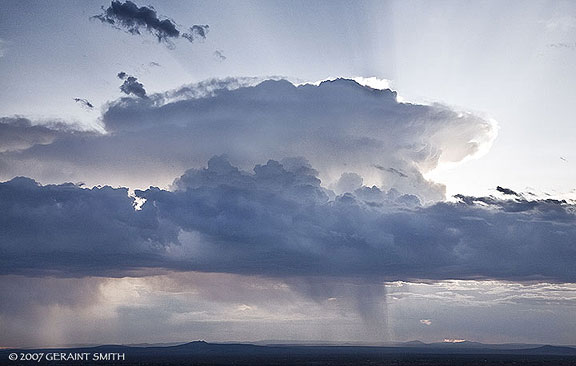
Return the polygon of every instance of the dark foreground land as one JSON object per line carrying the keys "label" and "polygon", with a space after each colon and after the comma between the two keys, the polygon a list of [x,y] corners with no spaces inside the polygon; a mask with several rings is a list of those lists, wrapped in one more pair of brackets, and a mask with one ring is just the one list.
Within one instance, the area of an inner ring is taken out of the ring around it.
{"label": "dark foreground land", "polygon": [[479,347],[472,348],[460,347],[449,348],[443,347],[376,347],[354,346],[261,346],[245,344],[211,344],[203,342],[193,342],[181,345],[166,347],[147,347],[105,346],[82,348],[22,350],[0,350],[0,365],[122,365],[126,366],[135,365],[186,365],[209,366],[231,365],[244,366],[252,365],[273,366],[287,365],[302,366],[362,366],[366,365],[399,366],[568,366],[576,366],[576,348],[547,346],[532,348],[515,349]]}

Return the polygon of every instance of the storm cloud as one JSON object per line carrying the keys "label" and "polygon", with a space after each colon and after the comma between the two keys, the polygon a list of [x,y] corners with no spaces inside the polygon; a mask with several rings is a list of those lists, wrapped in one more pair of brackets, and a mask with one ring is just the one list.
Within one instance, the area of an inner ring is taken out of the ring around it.
{"label": "storm cloud", "polygon": [[0,235],[3,273],[32,275],[36,272],[45,274],[54,271],[66,272],[71,276],[84,275],[94,272],[104,276],[109,272],[123,273],[131,268],[147,266],[145,265],[171,236],[165,236],[155,215],[150,216],[147,211],[134,211],[132,198],[128,196],[127,189],[114,189],[110,187],[83,189],[73,184],[39,186],[34,180],[22,177],[0,184],[0,205],[2,213],[0,220]]}
{"label": "storm cloud", "polygon": [[466,202],[446,203],[422,206],[414,196],[362,186],[351,193],[336,195],[322,186],[315,170],[303,159],[272,160],[255,166],[252,173],[240,170],[223,157],[213,157],[205,168],[189,170],[175,181],[171,191],[154,188],[136,192],[136,196],[146,200],[139,210],[134,209],[134,201],[126,190],[107,187],[88,189],[69,184],[42,186],[25,177],[0,184],[0,222],[3,229],[0,244],[2,274],[34,273],[67,276],[104,275],[114,277],[133,272],[154,269],[229,273],[273,277],[359,277],[376,281],[407,280],[488,279],[535,281],[575,282],[576,236],[574,206],[562,201],[544,200],[522,202],[496,199],[488,206]]}
{"label": "storm cloud", "polygon": [[[247,86],[240,80],[229,79],[212,81],[186,87],[167,93],[150,95],[146,98],[122,98],[110,104],[102,118],[107,134],[80,141],[57,141],[50,145],[30,149],[17,154],[0,154],[0,160],[7,167],[1,172],[4,179],[25,175],[43,182],[83,181],[89,184],[106,184],[144,188],[153,185],[167,187],[174,178],[189,168],[202,166],[214,155],[227,154],[241,169],[249,169],[267,159],[281,160],[291,156],[304,156],[319,172],[319,177],[328,188],[337,183],[343,173],[354,173],[360,176],[368,186],[376,185],[385,191],[394,188],[403,193],[416,195],[424,202],[444,199],[444,186],[425,180],[424,175],[442,162],[456,162],[479,153],[490,145],[495,135],[494,123],[472,114],[453,110],[443,105],[422,105],[398,102],[394,91],[373,89],[345,79],[324,82],[319,85],[295,85],[285,80],[267,80],[255,86]],[[374,166],[392,167],[408,177],[373,168]],[[39,170],[38,165],[50,169],[50,177]],[[63,172],[59,180],[53,180],[53,172]]]}

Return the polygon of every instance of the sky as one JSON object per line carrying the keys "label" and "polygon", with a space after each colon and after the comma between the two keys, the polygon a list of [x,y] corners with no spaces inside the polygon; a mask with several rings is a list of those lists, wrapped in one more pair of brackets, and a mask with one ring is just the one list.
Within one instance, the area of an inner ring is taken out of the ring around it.
{"label": "sky", "polygon": [[383,343],[392,341],[464,339],[489,343],[531,343],[576,345],[576,321],[570,312],[576,302],[576,236],[573,101],[576,96],[576,4],[569,1],[437,1],[274,1],[36,2],[7,0],[0,5],[0,290],[11,295],[0,300],[0,348],[78,344],[282,340]]}

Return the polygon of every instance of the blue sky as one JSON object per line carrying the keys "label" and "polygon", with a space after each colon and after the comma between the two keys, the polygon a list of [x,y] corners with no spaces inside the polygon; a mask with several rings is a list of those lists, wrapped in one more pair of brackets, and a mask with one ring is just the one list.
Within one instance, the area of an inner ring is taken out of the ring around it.
{"label": "blue sky", "polygon": [[[532,189],[556,195],[570,193],[575,171],[559,157],[570,158],[570,147],[574,144],[570,105],[574,97],[574,5],[570,2],[481,2],[474,4],[411,2],[359,2],[352,5],[346,2],[244,2],[240,4],[216,2],[173,2],[156,4],[158,14],[173,18],[178,24],[211,24],[209,35],[204,42],[189,44],[179,41],[174,48],[160,47],[151,35],[133,36],[86,18],[98,14],[105,2],[88,4],[57,2],[28,5],[24,2],[8,1],[3,4],[1,27],[4,53],[0,75],[10,88],[2,91],[0,108],[1,114],[74,119],[90,125],[97,123],[98,113],[86,113],[71,102],[71,96],[90,99],[98,108],[119,96],[115,74],[122,70],[140,77],[150,91],[159,92],[215,77],[242,76],[282,76],[304,81],[315,81],[333,77],[372,76],[389,80],[398,93],[409,101],[440,102],[483,114],[498,121],[500,128],[497,141],[486,157],[455,168],[440,169],[431,177],[447,185],[450,193],[486,194],[489,188],[498,184],[508,185],[518,190]],[[221,50],[227,59],[220,63],[213,54]],[[150,67],[150,62],[157,62],[162,68]]]}
{"label": "blue sky", "polygon": [[[94,18],[110,6],[111,2],[9,1],[0,2],[0,196],[5,207],[2,251],[8,253],[0,277],[0,288],[26,288],[0,310],[0,324],[9,331],[1,346],[51,345],[72,343],[153,342],[197,339],[250,340],[285,338],[365,341],[469,339],[487,342],[523,342],[573,344],[576,325],[566,309],[574,303],[574,225],[575,137],[572,103],[576,96],[576,5],[569,1],[436,1],[266,1],[157,1],[152,4],[160,20],[168,19],[183,34],[191,27],[209,25],[207,33],[191,42],[179,36],[162,43],[143,27],[138,35]],[[346,81],[317,82],[350,77],[377,90]],[[241,291],[229,292],[239,283],[253,284]],[[77,324],[63,324],[69,314],[77,316]],[[141,84],[147,96],[129,93]],[[498,193],[496,186],[510,188],[514,194]],[[155,339],[146,338],[149,330],[159,328]],[[161,328],[151,318],[166,320]]]}

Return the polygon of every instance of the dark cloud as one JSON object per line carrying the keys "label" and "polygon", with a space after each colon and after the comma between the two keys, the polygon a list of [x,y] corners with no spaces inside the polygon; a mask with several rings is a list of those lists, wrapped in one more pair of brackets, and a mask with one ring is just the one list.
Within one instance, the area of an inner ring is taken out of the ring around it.
{"label": "dark cloud", "polygon": [[193,26],[189,28],[188,32],[182,34],[182,37],[187,39],[189,42],[193,42],[197,40],[202,40],[206,39],[206,36],[209,30],[209,26],[207,25],[193,25]]}
{"label": "dark cloud", "polygon": [[233,266],[234,271],[261,272],[271,275],[296,274],[381,276],[390,279],[472,279],[495,278],[515,280],[546,279],[574,282],[576,273],[569,264],[576,254],[572,244],[575,235],[573,207],[561,201],[536,201],[514,208],[504,201],[496,209],[457,204],[441,203],[431,206],[408,209],[404,196],[395,197],[383,194],[369,202],[380,205],[370,205],[359,197],[363,192],[341,195],[333,199],[321,186],[309,166],[303,165],[294,171],[288,171],[279,163],[271,161],[254,169],[254,175],[246,175],[219,158],[212,160],[207,169],[189,171],[175,183],[176,192],[149,190],[141,193],[159,212],[160,216],[168,218],[186,231],[203,233],[205,240],[211,240],[219,254],[217,262],[204,263],[196,257],[197,268],[226,271]]}
{"label": "dark cloud", "polygon": [[128,76],[126,72],[121,71],[121,72],[118,73],[117,76],[119,79],[123,80]]}
{"label": "dark cloud", "polygon": [[84,189],[72,184],[51,185],[41,186],[31,179],[21,177],[0,184],[0,225],[3,229],[0,233],[3,273],[32,275],[36,273],[46,274],[52,271],[64,273],[68,276],[95,274],[106,276],[149,265],[170,238],[170,234],[164,232],[155,215],[147,210],[135,211],[133,207],[133,199],[127,195],[127,189],[114,189],[110,187],[98,187],[91,189]]}
{"label": "dark cloud", "polygon": [[465,195],[458,194],[453,196],[461,201],[461,202],[471,206],[478,205],[488,206],[509,212],[522,212],[536,209],[550,212],[554,211],[558,212],[564,212],[564,206],[569,203],[565,200],[550,199],[528,200],[523,198],[515,199],[501,200],[492,196],[486,197],[465,196]]}
{"label": "dark cloud", "polygon": [[94,108],[94,105],[87,100],[88,99],[78,98],[73,98],[75,102],[79,103],[81,106],[87,109],[91,109],[90,110]]}
{"label": "dark cloud", "polygon": [[[319,85],[296,85],[284,80],[269,80],[253,86],[254,80],[227,79],[209,81],[162,94],[152,94],[145,98],[122,98],[110,104],[102,119],[108,134],[89,139],[59,142],[13,155],[0,154],[0,162],[5,161],[6,168],[0,174],[5,180],[20,175],[26,175],[44,182],[84,181],[88,184],[110,184],[144,188],[151,184],[165,186],[189,167],[200,167],[213,155],[226,154],[244,170],[268,159],[281,160],[290,156],[305,156],[317,170],[326,187],[330,187],[338,181],[343,173],[356,173],[368,187],[374,185],[385,191],[394,188],[404,194],[417,195],[423,202],[444,199],[444,186],[425,180],[424,174],[435,168],[440,162],[454,162],[476,153],[494,138],[494,124],[471,114],[457,112],[440,105],[423,105],[399,103],[392,90],[375,90],[346,79],[324,82]],[[374,165],[393,167],[409,177],[374,169]],[[47,180],[46,172],[48,168],[51,178],[55,172],[65,172],[59,180]]]}
{"label": "dark cloud", "polygon": [[52,274],[68,276],[96,275],[121,276],[134,269],[153,268],[246,274],[279,277],[355,277],[384,280],[496,279],[519,281],[546,281],[575,282],[576,232],[574,206],[563,201],[547,200],[528,201],[487,199],[458,203],[440,203],[422,207],[411,196],[365,187],[338,196],[322,187],[316,171],[302,159],[291,159],[281,162],[271,160],[253,168],[253,174],[240,170],[221,156],[210,159],[207,168],[190,170],[174,182],[174,191],[152,188],[135,193],[146,201],[140,210],[134,210],[132,200],[126,190],[107,187],[88,189],[69,184],[41,186],[24,177],[0,184],[0,225],[5,229],[0,233],[1,274],[23,273]]}
{"label": "dark cloud", "polygon": [[157,37],[158,41],[167,41],[171,38],[177,38],[181,35],[174,22],[168,19],[160,20],[154,8],[145,6],[139,7],[131,1],[126,1],[123,3],[120,1],[112,1],[108,8],[102,8],[103,13],[93,17],[103,22],[111,25],[119,29],[123,29],[129,33],[134,34],[141,34],[141,30],[146,30]]}
{"label": "dark cloud", "polygon": [[119,78],[124,80],[124,83],[120,86],[120,90],[124,93],[128,95],[135,95],[140,98],[147,98],[146,91],[142,83],[138,82],[137,78],[133,76],[128,76],[125,72],[120,72],[118,75]]}
{"label": "dark cloud", "polygon": [[162,19],[158,16],[156,10],[151,6],[144,6],[140,7],[128,0],[124,2],[114,0],[108,8],[102,7],[102,13],[91,18],[100,20],[103,23],[108,24],[118,29],[122,29],[131,34],[140,35],[143,29],[155,36],[159,42],[163,42],[170,46],[173,46],[172,40],[182,37],[191,42],[200,39],[205,39],[209,29],[209,25],[194,25],[185,33],[181,33],[174,21],[165,17]]}
{"label": "dark cloud", "polygon": [[499,186],[497,186],[496,189],[497,191],[502,193],[505,195],[511,195],[519,197],[521,196],[516,192],[508,188],[503,187]]}

